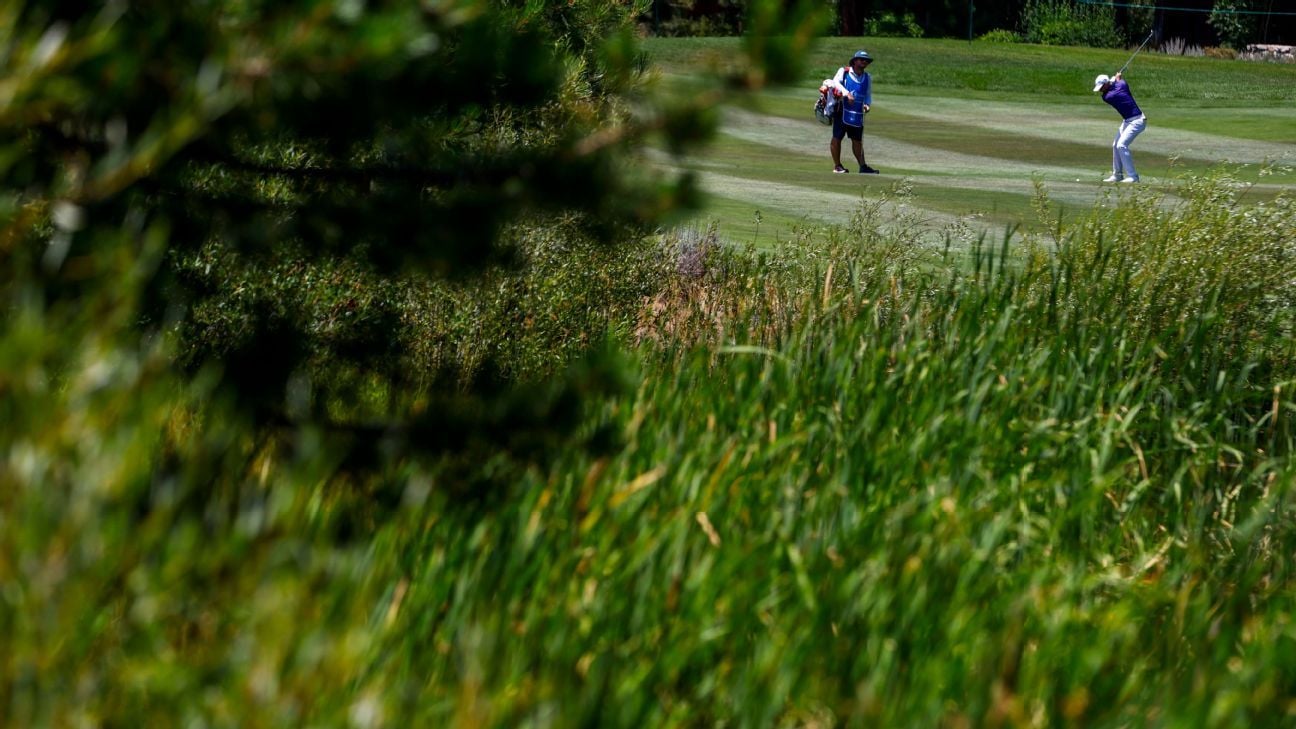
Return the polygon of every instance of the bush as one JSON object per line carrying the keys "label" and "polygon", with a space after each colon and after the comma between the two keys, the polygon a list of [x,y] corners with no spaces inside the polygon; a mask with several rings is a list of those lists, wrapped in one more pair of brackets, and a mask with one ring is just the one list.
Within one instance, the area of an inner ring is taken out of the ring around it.
{"label": "bush", "polygon": [[740,22],[730,22],[722,18],[700,17],[702,18],[678,18],[662,22],[658,25],[657,34],[662,37],[705,37],[738,35],[740,31]]}
{"label": "bush", "polygon": [[1124,35],[1116,27],[1114,13],[1110,7],[1078,6],[1064,0],[1030,0],[1023,10],[1021,24],[1026,42],[1055,45],[1086,46],[1108,48],[1119,47],[1125,40]]}
{"label": "bush", "polygon": [[992,43],[1018,43],[1022,42],[1022,36],[1014,31],[1003,29],[994,29],[982,35],[979,40]]}
{"label": "bush", "polygon": [[630,330],[644,302],[664,287],[676,264],[675,250],[652,237],[628,239],[612,249],[589,238],[568,221],[547,220],[519,228],[519,269],[490,271],[480,280],[453,282],[412,279],[401,286],[402,313],[408,345],[403,349],[412,371],[424,373],[442,372],[466,380],[479,376],[484,365],[510,380],[533,380],[553,376],[606,338]]}
{"label": "bush", "polygon": [[1219,59],[1234,60],[1238,58],[1239,54],[1235,49],[1228,47],[1219,47],[1209,46],[1202,49],[1206,57]]}
{"label": "bush", "polygon": [[918,38],[923,36],[923,29],[917,22],[914,13],[906,13],[902,15],[890,12],[883,12],[876,16],[869,18],[865,24],[865,35],[877,37],[905,37]]}
{"label": "bush", "polygon": [[696,0],[658,0],[650,8],[640,14],[639,22],[661,37],[732,36],[742,34],[744,16],[747,6],[746,0],[713,0],[709,3]]}
{"label": "bush", "polygon": [[1242,49],[1254,35],[1256,25],[1255,16],[1249,15],[1250,3],[1246,0],[1215,0],[1208,22],[1219,37],[1222,45],[1232,49]]}
{"label": "bush", "polygon": [[1041,25],[1037,31],[1037,42],[1047,45],[1087,45],[1081,40],[1084,36],[1085,30],[1083,23],[1070,19],[1060,19],[1046,22]]}

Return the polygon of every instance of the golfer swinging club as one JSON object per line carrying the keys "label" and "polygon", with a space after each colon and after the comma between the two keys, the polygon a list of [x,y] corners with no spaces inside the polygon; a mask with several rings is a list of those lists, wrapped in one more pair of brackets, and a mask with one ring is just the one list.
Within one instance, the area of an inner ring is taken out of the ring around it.
{"label": "golfer swinging club", "polygon": [[833,88],[841,98],[837,105],[839,110],[833,117],[833,127],[830,152],[834,165],[834,173],[848,173],[841,163],[841,139],[848,135],[852,141],[852,148],[861,174],[876,174],[880,172],[866,164],[862,142],[862,133],[865,114],[871,109],[871,76],[864,70],[872,61],[871,57],[865,50],[860,50],[850,59],[848,67],[841,67],[832,79]]}
{"label": "golfer swinging club", "polygon": [[1137,135],[1145,129],[1146,118],[1135,101],[1126,82],[1122,78],[1123,70],[1110,77],[1104,74],[1095,78],[1094,92],[1101,92],[1102,99],[1116,110],[1123,119],[1113,142],[1112,174],[1103,182],[1135,183],[1139,181],[1129,146]]}

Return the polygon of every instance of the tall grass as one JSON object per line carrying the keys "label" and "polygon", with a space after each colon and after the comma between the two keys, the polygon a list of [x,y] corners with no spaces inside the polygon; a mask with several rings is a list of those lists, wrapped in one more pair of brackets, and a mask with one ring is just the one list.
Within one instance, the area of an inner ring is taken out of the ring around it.
{"label": "tall grass", "polygon": [[412,557],[394,628],[378,649],[384,679],[420,692],[418,701],[390,707],[428,721],[494,725],[537,723],[925,726],[1223,726],[1280,724],[1290,719],[1296,680],[1293,575],[1291,303],[1293,211],[1288,201],[1242,209],[1218,182],[1195,187],[1185,206],[1163,213],[1140,198],[1122,201],[1059,238],[1060,252],[1008,267],[1001,247],[982,247],[967,274],[879,261],[875,242],[789,256],[790,277],[730,262],[669,301],[688,310],[643,339],[653,353],[636,396],[607,403],[599,417],[624,430],[626,451],[605,460],[568,457],[554,472],[533,475],[520,502],[471,526],[440,517],[401,548]]}
{"label": "tall grass", "polygon": [[[824,238],[805,234],[780,251],[752,254],[709,246],[704,232],[665,242],[664,289],[642,297],[636,323],[620,336],[638,341],[639,387],[595,401],[584,427],[615,431],[623,447],[603,454],[556,452],[547,466],[516,471],[511,498],[486,504],[451,500],[451,470],[409,468],[362,483],[322,482],[311,468],[258,451],[197,520],[178,521],[164,483],[148,479],[157,433],[120,433],[128,454],[35,442],[4,472],[6,523],[0,542],[23,563],[0,564],[7,643],[8,716],[20,724],[103,723],[252,725],[599,726],[1265,726],[1291,722],[1296,680],[1293,346],[1291,332],[1296,216],[1289,199],[1244,206],[1225,180],[1188,183],[1182,205],[1159,207],[1149,193],[1114,198],[1082,223],[1015,251],[989,240],[958,262],[876,227],[866,216]],[[216,452],[162,404],[157,407],[175,469]],[[73,483],[59,462],[94,463],[103,488],[37,487]],[[54,413],[84,392],[47,394]]]}

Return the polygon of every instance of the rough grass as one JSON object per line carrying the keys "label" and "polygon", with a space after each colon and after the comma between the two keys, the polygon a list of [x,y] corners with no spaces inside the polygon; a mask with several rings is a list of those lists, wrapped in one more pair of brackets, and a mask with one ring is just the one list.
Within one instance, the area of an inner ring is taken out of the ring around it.
{"label": "rough grass", "polygon": [[664,291],[637,330],[647,358],[638,392],[606,403],[595,418],[624,433],[626,449],[607,459],[570,456],[555,471],[528,478],[522,499],[470,529],[441,518],[411,541],[410,587],[380,653],[394,676],[432,676],[420,719],[440,723],[465,714],[488,726],[555,718],[630,726],[726,723],[747,726],[1180,726],[1281,725],[1296,708],[1288,700],[1296,681],[1292,552],[1292,414],[1293,210],[1288,202],[1248,209],[1219,185],[1194,184],[1185,203],[1165,210],[1150,200],[1128,200],[1093,215],[1058,239],[1017,253],[982,247],[967,274],[952,274],[906,241],[880,235],[879,218],[862,215],[827,240],[803,235],[755,259],[713,245],[704,272]]}

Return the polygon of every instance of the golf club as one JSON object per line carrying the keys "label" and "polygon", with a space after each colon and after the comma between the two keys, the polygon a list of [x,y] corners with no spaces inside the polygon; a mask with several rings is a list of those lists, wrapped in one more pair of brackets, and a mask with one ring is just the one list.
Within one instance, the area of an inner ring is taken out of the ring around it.
{"label": "golf club", "polygon": [[1153,29],[1135,52],[1130,57],[1121,68],[1118,74],[1122,74],[1129,64],[1147,44],[1152,38],[1155,31]]}

